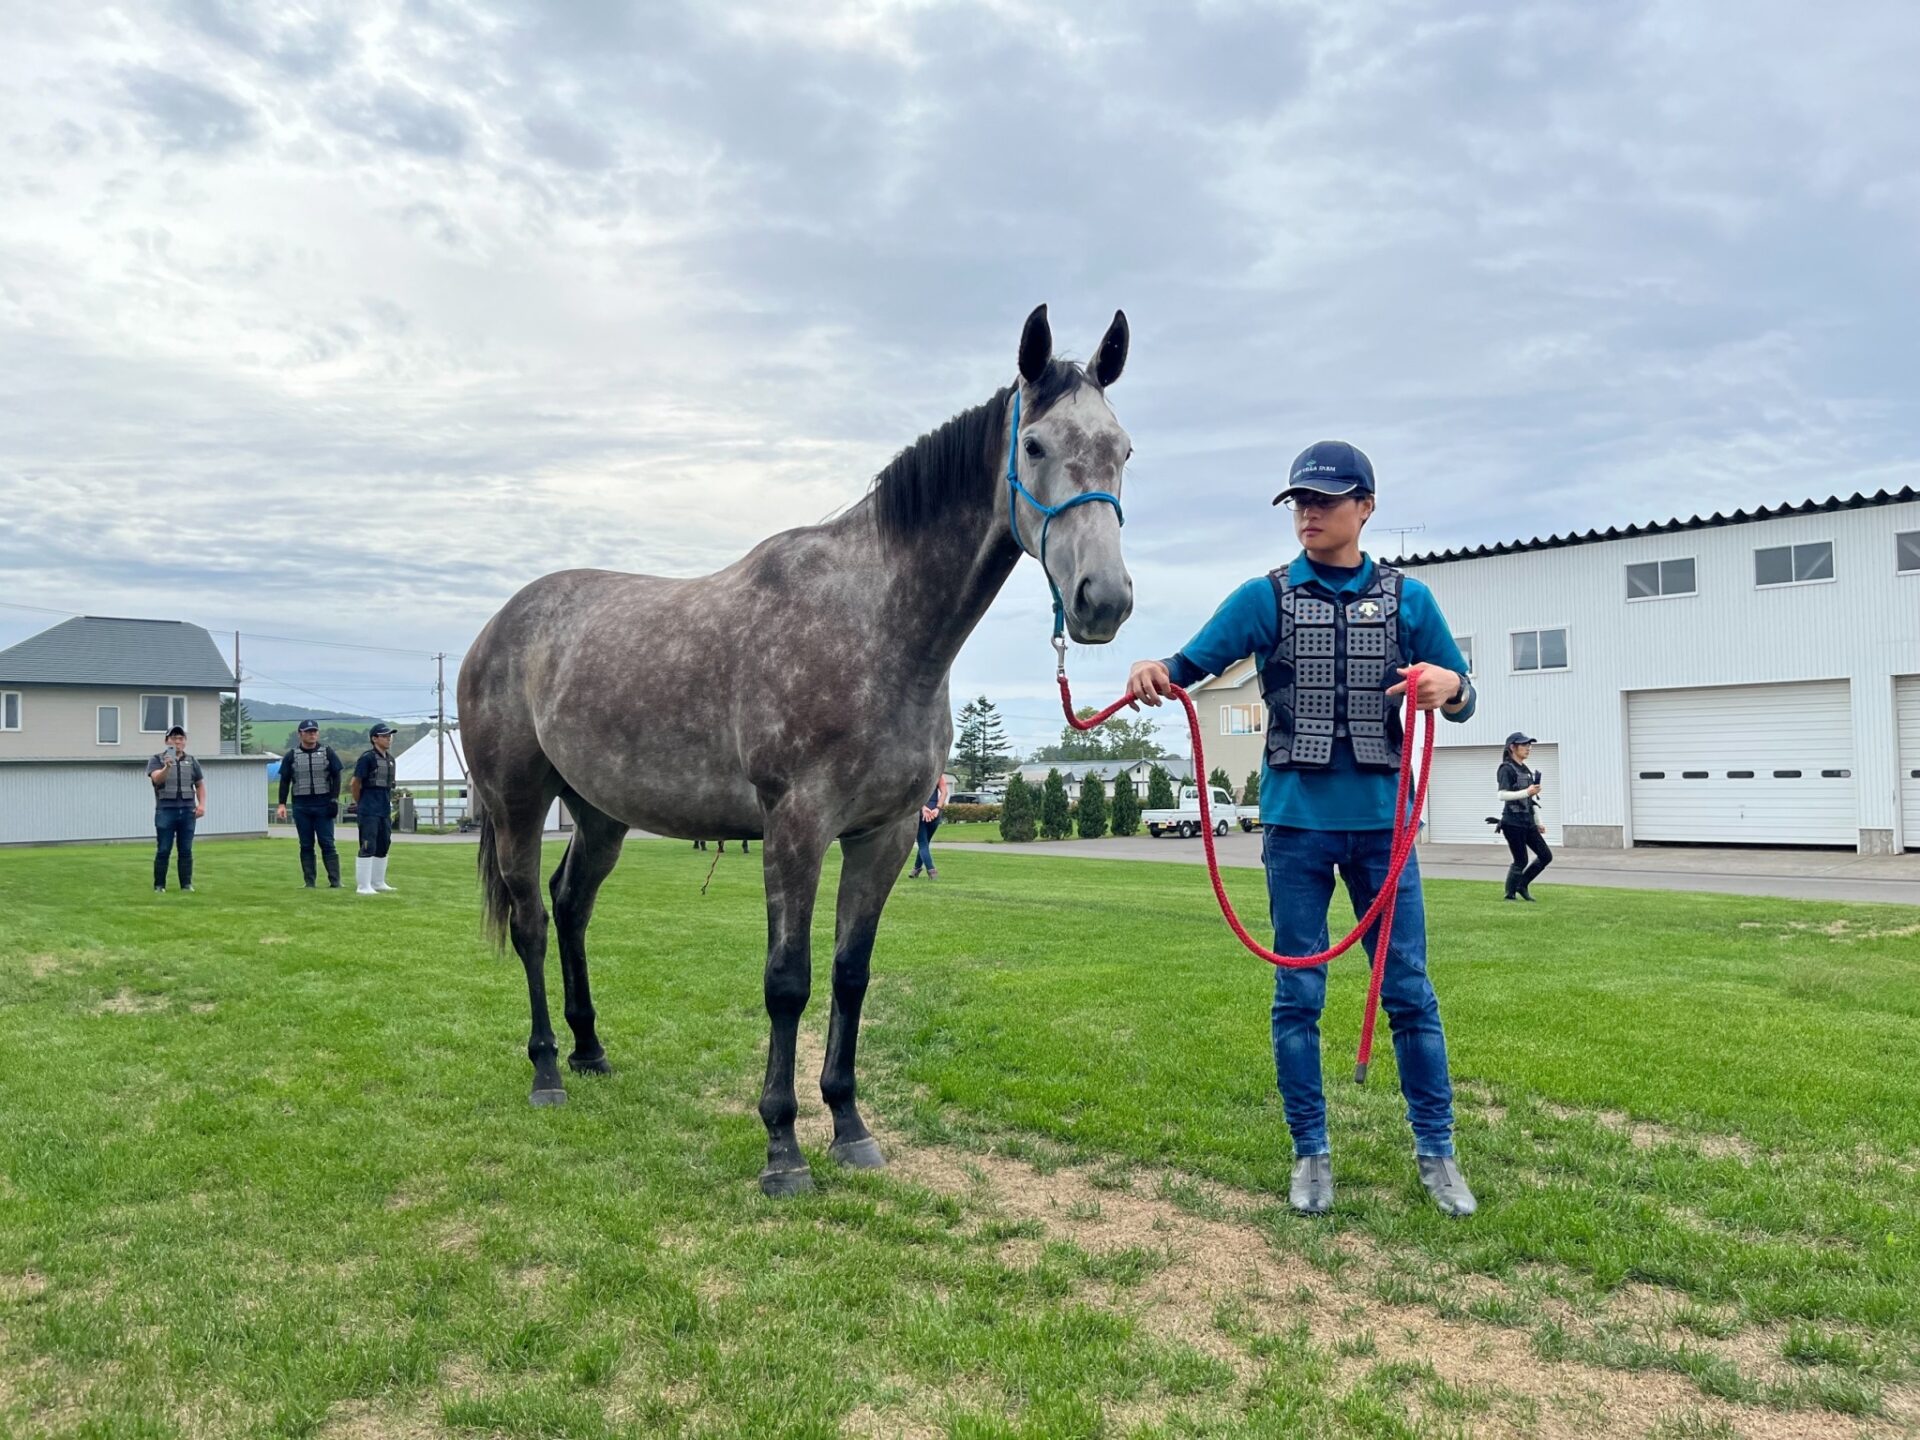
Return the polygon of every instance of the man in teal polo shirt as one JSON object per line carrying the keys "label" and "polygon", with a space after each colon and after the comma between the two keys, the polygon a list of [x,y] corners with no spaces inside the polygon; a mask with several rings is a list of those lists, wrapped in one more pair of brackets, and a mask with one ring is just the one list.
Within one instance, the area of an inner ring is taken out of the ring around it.
{"label": "man in teal polo shirt", "polygon": [[[1427,587],[1362,553],[1359,539],[1376,503],[1374,473],[1366,455],[1345,442],[1320,442],[1301,453],[1274,504],[1287,503],[1303,552],[1291,563],[1239,586],[1193,639],[1168,660],[1140,660],[1131,669],[1128,694],[1149,705],[1251,654],[1259,660],[1269,728],[1259,796],[1275,950],[1291,956],[1318,952],[1329,945],[1327,914],[1337,869],[1358,917],[1384,885],[1390,862],[1406,670],[1420,666],[1416,704],[1458,722],[1472,716],[1476,701],[1460,651]],[[1416,859],[1410,856],[1401,875],[1381,997],[1390,1025],[1421,1181],[1443,1213],[1468,1216],[1477,1205],[1454,1156],[1452,1095],[1443,1027],[1426,966],[1424,909]],[[1325,968],[1277,968],[1272,1028],[1276,1070],[1295,1153],[1289,1199],[1297,1212],[1322,1215],[1332,1207],[1333,1187],[1321,1066],[1319,1021],[1325,998]],[[1371,930],[1364,943],[1371,958],[1377,941]]]}

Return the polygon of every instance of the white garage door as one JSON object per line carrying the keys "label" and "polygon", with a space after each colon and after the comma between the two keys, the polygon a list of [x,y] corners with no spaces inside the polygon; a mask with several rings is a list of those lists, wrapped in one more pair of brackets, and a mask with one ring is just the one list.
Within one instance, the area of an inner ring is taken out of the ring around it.
{"label": "white garage door", "polygon": [[1858,813],[1848,684],[1842,681],[1716,689],[1643,692],[1629,696],[1629,785],[1634,840],[1713,843],[1857,845]]}
{"label": "white garage door", "polygon": [[[1443,843],[1490,844],[1504,845],[1504,838],[1484,817],[1500,815],[1502,803],[1495,798],[1502,747],[1436,747],[1427,801],[1427,839]],[[1549,744],[1535,745],[1528,764],[1542,774],[1541,815],[1550,845],[1561,841],[1557,746]]]}
{"label": "white garage door", "polygon": [[1896,680],[1896,698],[1898,717],[1898,758],[1901,787],[1903,842],[1906,851],[1920,853],[1920,676],[1909,676]]}

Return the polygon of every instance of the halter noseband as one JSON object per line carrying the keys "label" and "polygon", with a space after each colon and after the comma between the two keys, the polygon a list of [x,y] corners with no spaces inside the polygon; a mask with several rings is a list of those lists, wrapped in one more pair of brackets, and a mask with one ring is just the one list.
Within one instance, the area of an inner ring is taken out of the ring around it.
{"label": "halter noseband", "polygon": [[[1017,450],[1019,439],[1021,396],[1017,384],[1013,396],[1011,430],[1005,475],[1009,488],[1009,521],[1012,537],[1020,549],[1038,560],[1050,589],[1053,605],[1053,642],[1063,668],[1065,651],[1063,598],[1047,564],[1046,551],[1048,532],[1053,518],[1079,505],[1097,501],[1108,503],[1114,507],[1118,523],[1124,527],[1124,514],[1119,497],[1104,491],[1081,492],[1054,506],[1047,505],[1031,494],[1021,483],[1017,474]],[[1043,517],[1037,554],[1026,546],[1018,530],[1016,497],[1026,499]]]}

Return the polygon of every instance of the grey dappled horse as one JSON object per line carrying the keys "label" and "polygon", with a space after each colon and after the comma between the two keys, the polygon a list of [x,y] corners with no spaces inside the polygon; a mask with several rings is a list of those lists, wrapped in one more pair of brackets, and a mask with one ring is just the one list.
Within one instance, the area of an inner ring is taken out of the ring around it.
{"label": "grey dappled horse", "polygon": [[[597,890],[615,865],[629,826],[683,839],[761,838],[769,933],[763,990],[772,1028],[760,1111],[770,1139],[761,1185],[770,1196],[809,1190],[813,1181],[795,1137],[794,1037],[811,988],[809,932],[825,851],[837,837],[842,847],[829,1030],[821,1090],[833,1120],[832,1158],[859,1169],[886,1163],[855,1105],[855,1045],[879,914],[913,844],[920,808],[945,763],[953,735],[947,681],[956,655],[1024,553],[1041,555],[1075,641],[1106,643],[1131,613],[1132,585],[1122,560],[1118,503],[1058,509],[1044,535],[1042,510],[1118,489],[1131,444],[1105,399],[1127,360],[1129,326],[1118,311],[1089,368],[1054,358],[1045,305],[1025,322],[1015,383],[912,443],[887,465],[861,500],[830,522],[776,534],[730,567],[700,579],[678,579],[596,570],[561,571],[528,584],[487,624],[459,670],[459,710],[471,783],[483,807],[479,867],[489,928],[497,945],[510,936],[529,982],[534,1105],[565,1101],[543,975],[548,923],[539,876],[543,816],[560,795],[577,825],[551,886],[574,1071],[610,1069],[595,1027],[584,941]],[[1033,501],[1013,495],[1008,456]]]}

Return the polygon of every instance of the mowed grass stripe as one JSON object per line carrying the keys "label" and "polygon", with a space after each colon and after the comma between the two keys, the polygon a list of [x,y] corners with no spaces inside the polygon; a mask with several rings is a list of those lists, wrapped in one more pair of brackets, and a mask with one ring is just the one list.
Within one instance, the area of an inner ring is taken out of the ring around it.
{"label": "mowed grass stripe", "polygon": [[[619,1076],[572,1083],[574,1104],[542,1115],[526,1107],[524,984],[480,945],[468,846],[401,846],[389,898],[300,891],[290,844],[205,844],[196,896],[152,896],[137,847],[0,853],[0,1008],[12,1035],[0,1063],[0,1414],[28,1432],[308,1434],[360,1405],[441,1427],[521,1434],[838,1434],[851,1416],[915,1407],[940,1434],[1097,1434],[1111,1416],[1208,1435],[1290,1433],[1275,1416],[1309,1415],[1325,1434],[1415,1433],[1440,1391],[1330,1382],[1316,1367],[1262,1353],[1259,1384],[1095,1301],[1143,1273],[1054,1243],[1017,1264],[967,1205],[888,1180],[840,1176],[815,1156],[823,1194],[779,1208],[757,1196],[764,919],[757,863],[728,854],[702,897],[709,860],[674,844],[634,844],[602,895],[591,940],[602,1029]],[[1336,964],[1327,1016],[1327,1073],[1343,1202],[1330,1228],[1264,1215],[1269,1242],[1338,1269],[1343,1234],[1394,1260],[1376,1286],[1443,1311],[1461,1305],[1454,1276],[1494,1277],[1508,1287],[1502,1318],[1554,1346],[1546,1302],[1584,1304],[1637,1282],[1669,1288],[1709,1325],[1792,1326],[1791,1360],[1821,1382],[1819,1394],[1741,1397],[1872,1411],[1916,1355],[1919,952],[1908,910],[1551,888],[1534,909],[1500,905],[1491,887],[1439,882],[1429,890],[1433,964],[1463,1092],[1461,1147],[1485,1208],[1470,1226],[1443,1223],[1415,1188],[1389,1049],[1363,1091],[1346,1081],[1363,989],[1360,963]],[[1283,1194],[1289,1158],[1266,1040],[1270,971],[1233,945],[1198,874],[1179,867],[952,854],[936,884],[902,885],[883,925],[861,1059],[871,1117],[911,1143],[1024,1147],[1046,1163],[1161,1168],[1259,1197]],[[823,891],[810,1029],[825,1027],[831,891]],[[1265,912],[1257,873],[1229,879],[1243,917]],[[1601,1364],[1670,1365],[1655,1355],[1615,1343]],[[1739,1386],[1701,1364],[1706,1392]]]}

